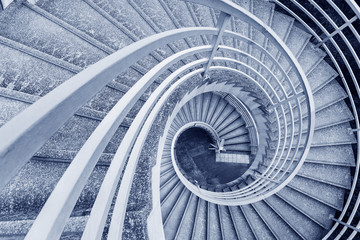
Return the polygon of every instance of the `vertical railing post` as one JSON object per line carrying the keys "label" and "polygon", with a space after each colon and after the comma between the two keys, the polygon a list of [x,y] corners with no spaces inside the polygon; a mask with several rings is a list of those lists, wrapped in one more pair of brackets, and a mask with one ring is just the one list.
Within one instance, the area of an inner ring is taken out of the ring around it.
{"label": "vertical railing post", "polygon": [[0,10],[3,10],[11,4],[14,0],[0,0]]}
{"label": "vertical railing post", "polygon": [[211,44],[213,47],[213,48],[210,54],[209,59],[204,71],[203,76],[206,80],[209,76],[208,75],[208,71],[212,63],[214,57],[218,49],[219,44],[221,40],[223,34],[225,30],[225,27],[231,16],[228,14],[224,12],[221,12],[217,23],[216,28],[219,29],[218,34],[214,36],[213,37]]}

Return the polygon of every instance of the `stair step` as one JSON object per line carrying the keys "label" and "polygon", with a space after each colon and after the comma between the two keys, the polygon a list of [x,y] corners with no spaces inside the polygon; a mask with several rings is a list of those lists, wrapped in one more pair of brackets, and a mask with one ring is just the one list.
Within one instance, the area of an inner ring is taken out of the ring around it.
{"label": "stair step", "polygon": [[174,239],[175,236],[182,219],[182,217],[185,213],[185,210],[189,200],[190,194],[191,192],[185,187],[184,187],[182,192],[176,202],[172,207],[171,211],[167,217],[163,218],[164,226],[164,232],[167,239]]}
{"label": "stair step", "polygon": [[[343,89],[337,82],[333,81],[323,87],[312,96],[314,97],[315,109],[316,113],[343,100],[347,97],[347,95]],[[302,98],[301,103],[301,107],[303,118],[305,118],[308,116],[306,104],[303,100]],[[296,122],[299,120],[298,111],[297,109],[295,112],[294,110],[294,119]],[[288,110],[286,110],[287,118],[289,121],[289,117]],[[276,129],[274,124],[272,124],[273,129]],[[274,122],[274,118],[270,121]]]}
{"label": "stair step", "polygon": [[335,210],[332,208],[305,195],[290,188],[284,188],[278,192],[277,195],[288,202],[290,204],[297,208],[300,212],[307,216],[321,226],[326,229],[330,228],[332,224],[332,220],[327,217],[331,214],[335,214]]}
{"label": "stair step", "polygon": [[221,118],[223,112],[227,110],[225,109],[228,109],[229,104],[223,99],[221,99],[221,100],[216,107],[216,108],[213,114],[209,123],[212,126],[214,126],[215,122],[220,118]]}
{"label": "stair step", "polygon": [[247,220],[252,227],[253,230],[256,237],[256,239],[276,239],[276,238],[269,229],[252,206],[250,205],[242,205],[241,208]]}
{"label": "stair step", "polygon": [[314,98],[315,108],[317,112],[337,102],[335,101],[338,100],[346,98],[347,96],[344,90],[337,82],[333,81],[332,81],[314,94]]}
{"label": "stair step", "polygon": [[[294,19],[284,14],[277,12],[275,12],[273,18],[271,27],[277,34],[281,39],[286,39],[293,25]],[[270,50],[270,53],[275,57],[278,51],[270,42],[269,46]]]}
{"label": "stair step", "polygon": [[217,132],[219,132],[219,130],[223,129],[228,126],[232,123],[237,120],[241,117],[239,113],[234,109],[228,116],[223,118],[222,120],[217,122],[214,126]]}
{"label": "stair step", "polygon": [[263,201],[259,201],[253,204],[252,204],[257,210],[257,212],[261,215],[263,219],[272,230],[277,237],[277,238],[284,239],[301,239],[301,237],[279,216]]}
{"label": "stair step", "polygon": [[226,132],[230,132],[231,130],[236,128],[240,126],[244,126],[244,128],[246,124],[243,118],[242,119],[240,115],[237,115],[237,118],[226,120],[226,122],[225,122],[219,126],[216,130],[218,133],[222,132],[222,133]]}
{"label": "stair step", "polygon": [[324,60],[323,59],[316,67],[307,77],[311,88],[314,92],[333,80],[338,76],[337,72]]}
{"label": "stair step", "polygon": [[237,232],[241,240],[242,239],[255,239],[255,235],[254,235],[253,231],[249,225],[239,206],[229,206],[229,208],[231,215],[233,219],[233,222],[235,226],[236,229],[237,227]]}
{"label": "stair step", "polygon": [[189,109],[190,116],[192,120],[192,121],[196,121],[197,120],[196,115],[196,105],[195,98],[193,98],[186,104]]}
{"label": "stair step", "polygon": [[[39,213],[42,207],[68,166],[68,163],[61,163],[37,161],[29,161],[7,185],[0,193],[0,221],[19,220],[31,219],[36,217]],[[84,200],[79,202],[75,205],[75,209],[80,210],[85,210],[90,208],[95,200],[97,194],[108,167],[100,166],[96,166],[85,186],[79,198]]]}
{"label": "stair step", "polygon": [[227,145],[227,144],[226,142],[224,146],[226,150],[231,151],[249,152],[251,151],[250,146],[250,144],[248,143],[244,143],[231,145]]}
{"label": "stair step", "polygon": [[[350,128],[350,124],[347,122],[344,123],[325,128],[316,130],[314,132],[313,139],[311,143],[312,148],[313,147],[320,146],[332,146],[348,144],[354,144],[357,142],[355,137],[354,134],[349,134],[348,129]],[[300,146],[303,147],[305,143],[306,137],[307,134],[303,134],[302,137]],[[270,149],[274,151],[275,147],[272,143],[272,145],[270,145]],[[283,139],[281,139],[281,144],[283,143]],[[296,147],[296,145],[293,145],[292,148]],[[295,136],[295,140],[296,138],[298,136]],[[286,146],[287,150],[288,146]]]}
{"label": "stair step", "polygon": [[202,107],[204,99],[204,94],[199,94],[201,95],[196,96],[195,101],[196,107],[195,105],[196,109],[196,115],[195,113],[197,121],[201,121],[202,117],[202,113],[203,111]]}
{"label": "stair step", "polygon": [[350,124],[346,122],[346,123],[341,124],[326,128],[314,131],[312,145],[324,145],[322,144],[334,145],[338,142],[347,142],[356,143],[356,140],[354,135],[348,133],[348,128],[350,128]]}
{"label": "stair step", "polygon": [[[87,42],[53,22],[47,19],[22,4],[21,6],[11,13],[12,20],[0,25],[0,34],[18,42],[63,60],[80,67],[85,67],[98,61],[109,54]],[[48,31],[43,31],[45,25],[47,30]],[[13,31],[13,29],[17,29],[17,31]],[[62,38],[58,38],[58,36],[62,36]],[[23,24],[25,22],[28,24]]]}
{"label": "stair step", "polygon": [[191,239],[195,239],[204,240],[208,239],[207,230],[207,213],[208,215],[207,208],[207,202],[204,200],[200,198],[198,198],[196,213],[195,218],[195,222]]}
{"label": "stair step", "polygon": [[323,202],[337,209],[342,209],[343,204],[344,200],[343,198],[345,191],[344,189],[331,185],[313,180],[301,177],[296,176],[289,184],[291,186],[302,191],[302,192],[307,193],[311,196],[315,196]]}
{"label": "stair step", "polygon": [[299,173],[304,175],[307,176],[316,176],[317,179],[321,179],[323,181],[327,183],[333,183],[330,185],[337,185],[347,189],[350,189],[351,185],[351,179],[350,168],[346,167],[336,166],[331,165],[317,164],[309,163],[305,162],[301,168],[300,167]]}
{"label": "stair step", "polygon": [[[347,122],[352,121],[354,118],[350,110],[346,104],[345,101],[339,101],[320,111],[316,112],[315,130],[325,128],[339,124]],[[297,124],[295,126],[295,133],[298,134],[299,128]],[[308,126],[306,125],[304,126],[303,127],[303,132],[304,134],[307,130]],[[304,118],[305,123],[306,122],[308,121],[308,117]]]}
{"label": "stair step", "polygon": [[0,87],[6,88],[26,93],[28,94],[42,96],[50,91],[61,83],[73,76],[73,73],[66,70],[62,69],[57,66],[44,61],[39,60],[29,55],[3,45],[0,45],[0,52],[2,57],[0,57],[0,65],[2,69],[0,73]]}
{"label": "stair step", "polygon": [[282,216],[282,218],[292,225],[292,228],[297,230],[305,239],[319,239],[323,236],[324,232],[323,228],[317,224],[311,221],[304,215],[288,204],[276,195],[273,195],[265,199],[266,202]]}
{"label": "stair step", "polygon": [[191,239],[193,229],[195,228],[196,218],[196,214],[199,200],[197,196],[192,193],[191,193],[185,210],[183,215],[181,215],[182,219],[179,225],[178,226],[177,232],[174,239]]}
{"label": "stair step", "polygon": [[[30,219],[32,220],[25,220],[5,221],[1,221],[0,224],[0,238],[4,240],[11,240],[24,239],[25,236],[34,222],[34,220]],[[76,233],[78,234],[83,232],[81,231],[83,231],[89,216],[80,216],[76,217],[70,217],[66,224],[64,228],[63,235],[61,236],[64,236]]]}
{"label": "stair step", "polygon": [[178,184],[178,180],[179,180],[175,172],[169,171],[168,170],[167,174],[161,177],[160,180],[161,195],[165,197],[172,188],[177,184]]}
{"label": "stair step", "polygon": [[225,144],[227,145],[246,143],[250,143],[250,139],[249,135],[243,135],[235,137],[234,137],[230,139],[225,140]]}
{"label": "stair step", "polygon": [[210,123],[211,120],[214,114],[214,112],[218,107],[219,102],[221,102],[221,98],[217,95],[213,94],[211,99],[209,109],[207,114],[206,121],[204,122]]}
{"label": "stair step", "polygon": [[237,236],[234,225],[237,223],[234,223],[231,217],[230,211],[228,206],[221,205],[217,205],[218,207],[220,218],[220,223],[222,227],[222,239],[237,239]]}
{"label": "stair step", "polygon": [[223,139],[228,139],[243,135],[247,135],[248,134],[248,130],[247,129],[242,121],[236,121],[237,123],[232,124],[218,133],[219,137]]}
{"label": "stair step", "polygon": [[220,240],[222,239],[222,235],[220,223],[220,220],[217,206],[219,205],[213,203],[207,202],[207,235],[209,239],[209,237],[212,239],[216,240]]}
{"label": "stair step", "polygon": [[171,188],[171,190],[161,202],[162,215],[162,219],[165,220],[170,213],[172,208],[176,202],[180,197],[185,187],[184,185],[180,183],[181,184],[176,184],[172,190]]}
{"label": "stair step", "polygon": [[189,102],[187,103],[182,107],[182,111],[183,111],[185,116],[186,116],[187,121],[190,122],[194,121],[194,120],[191,113],[191,108]]}
{"label": "stair step", "polygon": [[314,147],[310,148],[310,150],[308,154],[307,159],[315,160],[324,161],[332,163],[339,163],[343,164],[352,165],[354,164],[354,154],[351,145],[341,145],[337,146],[332,146]]}
{"label": "stair step", "polygon": [[[61,19],[71,25],[84,32],[93,38],[97,39],[100,42],[102,42],[113,49],[120,49],[132,43],[133,41],[115,26],[106,19],[98,15],[100,14],[83,1],[67,1],[55,2],[41,1],[36,5],[44,10]],[[72,5],[71,9],[67,8]],[[79,17],[79,12],[81,14]],[[86,25],[83,23],[86,22]]]}
{"label": "stair step", "polygon": [[210,104],[212,96],[213,95],[209,93],[205,93],[203,99],[204,99],[203,102],[201,116],[201,121],[205,122],[207,117],[208,111],[209,113]]}
{"label": "stair step", "polygon": [[293,25],[290,32],[288,37],[286,41],[286,44],[295,56],[299,56],[299,55],[303,50],[308,43],[310,39],[311,35],[305,32],[299,28]]}
{"label": "stair step", "polygon": [[172,162],[170,159],[166,162],[162,162],[161,165],[161,173],[169,171],[172,167],[173,169]]}
{"label": "stair step", "polygon": [[213,127],[216,129],[225,121],[228,119],[233,112],[236,112],[234,108],[234,107],[229,104],[227,106],[221,113],[217,120],[213,123]]}

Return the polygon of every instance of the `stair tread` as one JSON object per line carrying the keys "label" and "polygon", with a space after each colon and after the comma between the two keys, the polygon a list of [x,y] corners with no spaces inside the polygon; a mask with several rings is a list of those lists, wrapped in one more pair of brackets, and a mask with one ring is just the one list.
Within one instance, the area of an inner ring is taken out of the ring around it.
{"label": "stair tread", "polygon": [[348,167],[342,167],[338,166],[321,164],[317,164],[305,162],[301,168],[300,167],[299,173],[303,174],[307,176],[313,176],[318,179],[320,179],[326,182],[333,183],[344,187],[349,189],[351,185],[351,181],[350,168]]}
{"label": "stair tread", "polygon": [[0,79],[1,81],[1,87],[4,87],[33,95],[43,95],[50,91],[64,81],[73,76],[73,73],[66,70],[62,69],[57,66],[38,59],[16,50],[0,44],[1,59],[0,64],[1,67],[7,71],[1,71]]}
{"label": "stair tread", "polygon": [[175,186],[161,202],[161,206],[162,212],[161,210],[162,215],[162,219],[165,220],[169,215],[171,211],[172,207],[179,198],[185,187],[184,185],[180,183]]}
{"label": "stair tread", "polygon": [[268,197],[265,201],[273,207],[287,222],[291,224],[294,229],[295,229],[302,235],[307,239],[313,239],[311,238],[317,239],[323,237],[323,229],[317,224],[311,221],[305,216],[292,207],[275,195]]}
{"label": "stair tread", "polygon": [[244,135],[236,137],[226,140],[225,143],[226,145],[233,144],[249,143],[250,142],[250,138],[249,135]]}
{"label": "stair tread", "polygon": [[[21,235],[26,235],[34,221],[35,220],[29,219],[25,219],[27,220],[4,221],[0,221],[0,235],[2,239],[6,239],[5,236],[9,236],[11,240],[12,239],[17,239],[14,237]],[[82,216],[70,217],[66,224],[64,228],[64,233],[73,232],[82,232],[89,217],[87,214],[86,216]],[[18,239],[22,239],[25,237],[23,236]]]}
{"label": "stair tread", "polygon": [[234,228],[234,224],[231,218],[231,216],[229,211],[228,206],[220,205],[218,205],[219,212],[222,229],[223,239],[237,239],[237,237],[236,232]]}
{"label": "stair tread", "polygon": [[241,208],[243,210],[244,214],[252,227],[252,228],[255,232],[256,239],[276,239],[275,237],[268,228],[264,222],[257,213],[251,205],[242,205]]}
{"label": "stair tread", "polygon": [[[229,126],[218,133],[220,137],[226,139],[238,136],[243,135],[248,133],[248,131],[244,125],[243,126],[243,121],[241,122],[236,121],[239,123],[233,125],[229,125]],[[232,131],[229,131],[230,130]]]}
{"label": "stair tread", "polygon": [[318,111],[336,100],[345,98],[347,96],[344,90],[337,82],[333,81],[328,84],[318,91],[313,95],[314,99],[315,107],[316,111]]}
{"label": "stair tread", "polygon": [[286,41],[286,44],[296,57],[300,53],[304,47],[308,42],[311,36],[311,35],[305,32],[299,28],[294,26],[292,26],[292,28]]}
{"label": "stair tread", "polygon": [[336,71],[324,60],[323,60],[316,66],[316,70],[312,71],[307,77],[311,88],[314,92],[315,89],[317,89],[333,79],[338,75]]}
{"label": "stair tread", "polygon": [[[277,33],[280,38],[284,40],[287,36],[293,24],[294,20],[294,19],[284,14],[277,12],[275,12],[273,18],[271,28]],[[279,51],[276,48],[270,41],[269,43],[269,52],[273,55],[275,58]],[[287,67],[288,63],[286,66]]]}
{"label": "stair tread", "polygon": [[354,134],[349,134],[348,132],[348,128],[350,128],[350,124],[346,122],[347,123],[340,124],[326,128],[314,131],[313,140],[311,144],[314,145],[325,144],[334,145],[331,143],[344,142],[351,142],[356,143],[356,140]]}
{"label": "stair tread", "polygon": [[335,214],[335,210],[326,205],[290,188],[284,188],[277,193],[277,194],[283,198],[290,203],[291,203],[300,211],[310,217],[314,220],[319,224],[320,224],[326,228],[330,228],[333,222],[327,217],[331,214]]}
{"label": "stair tread", "polygon": [[183,193],[180,196],[177,200],[172,207],[171,213],[167,217],[165,220],[163,217],[164,227],[164,231],[166,238],[170,239],[174,239],[175,236],[179,226],[182,219],[183,214],[185,214],[185,211],[190,195],[191,192],[184,187]]}
{"label": "stair tread", "polygon": [[314,147],[310,148],[310,150],[308,154],[307,159],[318,160],[337,163],[342,163],[350,165],[354,165],[354,154],[351,146],[349,145],[343,145],[341,146],[330,146],[318,147],[314,148]]}
{"label": "stair tread", "polygon": [[191,194],[188,205],[186,211],[182,217],[183,218],[181,223],[182,224],[178,226],[178,231],[176,235],[176,239],[189,239],[191,238],[193,229],[196,222],[196,214],[198,203],[199,200],[197,196],[192,193]]}
{"label": "stair tread", "polygon": [[336,207],[338,209],[342,209],[342,205],[344,201],[344,196],[345,190],[328,184],[309,179],[297,176],[288,184],[298,189],[302,190],[302,191],[311,195],[311,196],[315,196],[324,202],[329,204],[332,206]]}
{"label": "stair tread", "polygon": [[258,211],[261,214],[263,218],[272,229],[275,232],[276,236],[286,239],[301,239],[301,238],[290,226],[286,225],[288,224],[279,216],[263,201],[259,201],[253,204],[253,205]]}
{"label": "stair tread", "polygon": [[[6,25],[1,25],[1,30],[0,34],[18,42],[61,59],[78,66],[85,67],[98,61],[108,55],[108,54],[66,30],[53,22],[34,12],[23,5],[12,13],[12,21],[6,21]],[[43,31],[45,25],[47,30],[48,31]],[[62,36],[62,38],[58,38],[57,36]],[[13,29],[17,29],[17,31],[13,31]],[[28,24],[22,24],[26,22]]]}
{"label": "stair tread", "polygon": [[222,119],[221,123],[219,120],[215,126],[217,131],[218,131],[226,127],[230,124],[235,121],[239,118],[240,118],[240,114],[235,110],[234,109],[230,115],[229,115],[224,119]]}
{"label": "stair tread", "polygon": [[213,124],[214,128],[216,128],[222,123],[230,117],[231,113],[235,111],[234,107],[229,104],[225,107],[225,108],[221,113],[217,119]]}
{"label": "stair tread", "polygon": [[218,205],[213,203],[207,202],[208,206],[208,224],[208,228],[207,232],[208,236],[211,236],[211,238],[216,240],[220,240],[222,239],[220,222],[218,210],[217,206]]}
{"label": "stair tread", "polygon": [[196,217],[192,237],[191,239],[207,240],[207,202],[204,200],[200,198],[198,200],[198,203],[196,211]]}
{"label": "stair tread", "polygon": [[229,208],[234,220],[234,223],[238,229],[238,233],[239,233],[241,239],[255,239],[254,232],[253,234],[252,230],[242,212],[239,206],[229,206]]}
{"label": "stair tread", "polygon": [[[68,167],[68,163],[43,162],[41,161],[29,161],[6,186],[0,193],[0,219],[3,221],[10,220],[14,217],[19,220],[19,216],[24,219],[35,218],[39,213],[46,200],[65,171]],[[81,201],[76,204],[75,209],[84,210],[91,208],[100,187],[102,181],[108,168],[103,166],[96,166],[85,186],[80,196],[80,199],[86,199],[86,201]]]}

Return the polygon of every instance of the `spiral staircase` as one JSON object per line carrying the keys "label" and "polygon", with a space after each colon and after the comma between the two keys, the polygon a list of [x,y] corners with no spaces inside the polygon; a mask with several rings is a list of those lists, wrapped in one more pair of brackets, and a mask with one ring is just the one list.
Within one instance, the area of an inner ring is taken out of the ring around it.
{"label": "spiral staircase", "polygon": [[360,37],[360,8],[354,0],[339,1],[225,0],[214,1],[198,0],[173,1],[167,0],[60,0],[1,1],[0,32],[0,239],[300,239],[357,239],[360,228],[360,202],[358,177],[360,164],[358,150],[360,89],[358,85]]}

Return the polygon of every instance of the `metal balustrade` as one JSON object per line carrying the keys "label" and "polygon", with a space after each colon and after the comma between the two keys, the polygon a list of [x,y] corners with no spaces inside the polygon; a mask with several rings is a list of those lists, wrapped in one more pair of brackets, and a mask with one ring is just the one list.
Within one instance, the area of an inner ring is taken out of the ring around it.
{"label": "metal balustrade", "polygon": [[[199,189],[199,187],[190,182],[182,173],[180,169],[176,166],[176,160],[174,150],[176,142],[177,137],[182,131],[178,131],[174,137],[171,146],[171,151],[174,168],[178,175],[180,179],[193,193],[206,200],[214,203],[221,204],[225,203],[229,205],[247,204],[251,202],[255,199],[259,200],[263,198],[263,193],[269,191],[269,189],[275,185],[269,185],[268,188],[264,188],[269,184],[274,182],[274,178],[259,177],[259,181],[255,181],[254,188],[249,187],[229,192],[216,192],[208,191],[205,189]],[[185,104],[187,99],[189,100],[196,95],[189,95],[191,96],[183,97],[181,105],[176,109],[180,110],[183,105]],[[237,71],[237,70],[224,67],[213,67],[213,69],[226,69],[230,71]],[[174,119],[177,114],[177,111],[174,111],[170,119]],[[275,167],[280,161],[280,157],[276,162]],[[278,168],[278,170],[274,177],[280,172]],[[288,168],[287,168],[282,175],[287,172]],[[282,166],[284,165],[285,161],[283,161]],[[215,87],[212,91],[216,91]],[[264,91],[264,88],[259,87]],[[268,98],[271,99],[271,98],[268,94]],[[246,76],[250,79],[252,77]],[[217,61],[217,58],[213,59]],[[277,179],[276,182],[280,182]],[[201,92],[196,93],[200,94]]]}
{"label": "metal balustrade", "polygon": [[[209,56],[186,64],[170,74],[154,91],[138,113],[120,145],[104,179],[83,234],[82,239],[98,239],[102,233],[121,173],[124,171],[112,216],[108,237],[112,239],[121,239],[127,203],[134,174],[144,142],[159,111],[174,91],[185,82],[197,75],[217,71],[230,71],[253,82],[267,97],[277,126],[276,131],[277,135],[273,157],[269,160],[268,167],[258,175],[255,175],[256,179],[245,187],[231,192],[215,192],[202,189],[191,183],[178,171],[179,178],[193,193],[211,202],[231,205],[248,204],[265,198],[282,189],[298,172],[309,150],[314,130],[314,103],[310,87],[306,77],[295,56],[271,28],[265,25],[251,13],[227,0],[217,1],[189,0],[189,2],[202,4],[221,11],[218,28],[199,27],[176,29],[154,35],[132,44],[107,57],[76,75],[36,102],[3,126],[0,130],[0,135],[10,136],[0,139],[0,188],[1,190],[41,146],[81,107],[114,78],[129,67],[158,48],[178,40],[193,36],[212,35],[214,40],[211,45],[192,47],[174,54],[161,62],[144,75],[119,101],[98,126],[81,149],[62,177],[35,221],[25,239],[46,239],[59,237],[84,186],[105,147],[131,108],[154,80],[175,63],[195,54],[205,53]],[[295,70],[295,79],[288,76],[287,71],[267,49],[254,41],[239,34],[224,29],[225,23],[231,14],[250,24],[264,36],[267,42],[272,43],[285,58],[291,69]],[[221,43],[222,36],[245,42],[250,48],[260,50],[260,60],[250,54]],[[235,58],[214,56],[217,51],[243,56],[257,63],[258,69]],[[246,68],[245,72],[226,66],[212,66],[213,62],[231,63]],[[215,83],[204,86],[204,91],[214,91],[219,85],[226,89],[225,83]],[[177,105],[165,128],[165,134],[170,128],[171,123],[181,106]],[[355,110],[356,127],[359,128],[355,104],[350,95],[352,105]],[[271,63],[270,69],[263,61],[265,55]],[[305,124],[308,128],[305,137],[301,134]],[[305,113],[302,109],[300,99],[305,100]],[[270,78],[265,78],[259,69],[269,74]],[[302,120],[306,113],[308,118],[306,122]],[[297,125],[299,135],[294,134]],[[359,160],[357,160],[357,173],[359,168]],[[300,121],[294,120],[296,115]],[[326,48],[327,41],[322,46]],[[294,82],[300,83],[295,87]],[[335,60],[333,55],[328,55]],[[349,87],[345,85],[349,93]]]}
{"label": "metal balustrade", "polygon": [[[355,103],[360,99],[359,77],[354,74],[359,71],[360,65],[360,61],[358,55],[358,50],[356,51],[350,43],[349,39],[354,37],[360,42],[360,35],[354,26],[354,22],[360,18],[360,7],[352,0],[347,0],[346,3],[353,12],[353,17],[348,19],[336,3],[330,0],[327,0],[328,5],[325,7],[331,7],[342,19],[346,24],[339,26],[331,19],[335,16],[329,16],[325,10],[320,5],[313,1],[310,2],[314,8],[318,10],[317,13],[308,9],[303,2],[299,1],[283,2],[285,1],[271,0],[299,21],[315,38],[318,43],[326,52],[330,58],[340,76],[342,82],[348,95],[353,114],[356,128],[359,128],[359,111]],[[355,190],[358,186],[358,181],[360,166],[360,159],[359,154],[360,146],[358,141],[356,156],[356,165],[354,173],[353,181],[348,198],[338,220],[324,238],[325,239],[331,238],[340,239],[351,224],[357,211],[359,211],[360,200],[360,196],[354,196]],[[310,18],[315,25],[322,31],[319,35],[314,28],[310,24],[304,20],[304,17]],[[350,215],[344,226],[340,225],[338,221],[342,221],[346,214]],[[334,32],[329,32],[324,26],[324,24],[329,24],[335,29]],[[354,207],[350,209],[350,202],[356,198]],[[336,37],[339,36],[345,44],[340,44]],[[350,236],[351,240],[357,232],[354,229]],[[353,36],[344,30],[346,27],[349,28]],[[360,137],[359,132],[356,132],[357,140]],[[338,229],[339,233],[334,235],[332,234]],[[360,223],[354,223],[358,228]],[[320,17],[325,20],[320,21]],[[352,56],[353,60],[348,57]]]}
{"label": "metal balustrade", "polygon": [[[360,99],[359,77],[355,74],[359,72],[360,67],[359,50],[354,48],[350,42],[355,39],[360,43],[360,35],[354,24],[360,20],[360,9],[357,3],[353,0],[347,0],[344,2],[337,3],[331,0],[326,0],[326,8],[330,8],[339,15],[331,17],[324,8],[314,1],[305,2],[293,0],[289,1],[271,0],[290,15],[298,20],[315,38],[315,43],[322,47],[330,58],[331,62],[335,67],[347,92],[352,112],[354,115],[355,128],[359,130],[359,109],[356,104]],[[332,228],[323,239],[338,239],[342,238],[346,230],[353,231],[349,233],[349,239],[354,238],[358,231],[349,227],[350,226],[360,228],[360,222],[351,223],[359,210],[360,200],[360,195],[355,196],[355,189],[359,187],[358,183],[360,166],[360,144],[358,140],[357,146],[356,163],[352,185],[345,205],[339,217]],[[352,17],[349,19],[341,9],[339,4],[346,4],[352,11]],[[341,18],[344,24],[339,26],[334,22],[334,18]],[[329,32],[324,26],[329,24],[335,31]],[[339,224],[347,214],[349,216],[345,223],[341,225]],[[360,133],[356,130],[355,135],[359,141]],[[355,201],[354,207],[350,208],[351,201]],[[316,12],[307,5],[309,4],[318,11]],[[350,32],[346,31],[346,28],[350,29]],[[312,22],[307,22],[308,18]],[[338,37],[340,37],[341,43]],[[335,231],[341,231],[336,233]]]}

